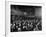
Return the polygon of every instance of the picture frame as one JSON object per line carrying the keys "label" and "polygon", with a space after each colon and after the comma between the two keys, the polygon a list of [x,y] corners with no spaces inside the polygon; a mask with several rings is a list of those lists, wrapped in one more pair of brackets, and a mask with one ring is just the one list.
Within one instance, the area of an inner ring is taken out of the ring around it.
{"label": "picture frame", "polygon": [[[6,13],[5,11],[6,15],[6,36],[10,36],[10,37],[14,36],[15,37],[16,36],[17,37],[21,36],[19,37],[28,36],[30,37],[32,35],[39,35],[46,34],[46,24],[44,22],[44,11],[45,13],[44,9],[45,11],[44,4],[42,3],[35,3],[23,2],[16,2],[6,1]],[[31,6],[29,5],[36,6],[42,6],[42,31],[36,31],[24,32],[10,32],[10,17],[11,13],[9,12],[11,12],[10,5],[27,5]]]}

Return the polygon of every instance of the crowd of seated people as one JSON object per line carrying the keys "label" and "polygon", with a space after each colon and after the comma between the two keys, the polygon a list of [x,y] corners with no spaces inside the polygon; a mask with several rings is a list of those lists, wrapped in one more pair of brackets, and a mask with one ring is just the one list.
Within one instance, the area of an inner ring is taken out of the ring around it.
{"label": "crowd of seated people", "polygon": [[12,17],[12,14],[11,17],[12,18],[14,18],[12,19],[11,20],[11,32],[12,32],[25,31],[39,31],[40,30],[41,32],[42,28],[41,23],[41,18],[33,17],[29,17],[23,16],[15,15]]}

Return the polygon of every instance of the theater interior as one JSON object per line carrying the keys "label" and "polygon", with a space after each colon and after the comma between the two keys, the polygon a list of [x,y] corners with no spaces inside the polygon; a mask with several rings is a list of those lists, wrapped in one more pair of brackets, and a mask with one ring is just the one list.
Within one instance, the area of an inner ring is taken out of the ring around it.
{"label": "theater interior", "polygon": [[42,31],[42,12],[41,14],[42,10],[42,7],[40,6],[35,6],[23,5],[11,5],[11,28],[10,26],[11,32],[17,32],[30,31]]}

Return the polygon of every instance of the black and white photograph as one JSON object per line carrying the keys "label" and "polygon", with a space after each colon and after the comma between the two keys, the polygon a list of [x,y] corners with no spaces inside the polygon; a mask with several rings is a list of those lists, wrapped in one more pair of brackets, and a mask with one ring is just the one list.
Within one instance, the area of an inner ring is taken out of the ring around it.
{"label": "black and white photograph", "polygon": [[38,6],[28,5],[10,5],[10,10],[11,8],[10,14],[11,12],[10,17],[10,25],[11,23],[10,28],[10,32],[25,32],[29,31],[27,32],[32,31],[42,31],[42,6]]}

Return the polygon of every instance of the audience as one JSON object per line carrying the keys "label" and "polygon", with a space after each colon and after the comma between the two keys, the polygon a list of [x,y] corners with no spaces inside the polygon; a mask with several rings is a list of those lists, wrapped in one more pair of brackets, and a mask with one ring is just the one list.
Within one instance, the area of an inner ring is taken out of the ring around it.
{"label": "audience", "polygon": [[42,30],[41,22],[41,18],[33,17],[29,17],[16,15],[10,18],[14,18],[12,19],[11,20],[11,32],[24,31],[35,31]]}

